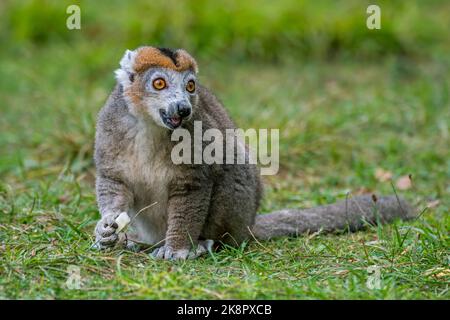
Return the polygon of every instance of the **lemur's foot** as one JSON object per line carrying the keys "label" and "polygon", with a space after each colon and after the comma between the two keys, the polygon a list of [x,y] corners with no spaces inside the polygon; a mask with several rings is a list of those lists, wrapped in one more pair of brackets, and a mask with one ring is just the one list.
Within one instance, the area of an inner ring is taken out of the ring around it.
{"label": "lemur's foot", "polygon": [[129,240],[130,239],[125,239],[125,247],[128,248],[126,249],[134,252],[138,252],[142,250],[143,249],[142,245],[141,245]]}
{"label": "lemur's foot", "polygon": [[121,237],[116,232],[118,225],[115,220],[119,215],[120,213],[115,214],[111,213],[113,214],[106,215],[101,218],[97,224],[95,230],[96,240],[94,244],[94,247],[102,250],[113,247],[118,243]]}
{"label": "lemur's foot", "polygon": [[213,240],[203,240],[199,241],[196,247],[192,249],[187,249],[189,248],[175,250],[171,247],[167,245],[162,246],[154,250],[151,255],[156,259],[173,260],[180,260],[193,259],[198,257],[206,253],[211,250],[213,244]]}

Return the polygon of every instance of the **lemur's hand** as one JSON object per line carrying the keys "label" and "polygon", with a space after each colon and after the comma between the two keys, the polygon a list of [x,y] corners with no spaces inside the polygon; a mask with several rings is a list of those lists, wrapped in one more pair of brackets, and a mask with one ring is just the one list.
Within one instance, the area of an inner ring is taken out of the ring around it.
{"label": "lemur's hand", "polygon": [[104,216],[99,220],[96,226],[95,231],[96,239],[95,243],[95,247],[99,249],[105,249],[113,247],[119,242],[119,236],[116,232],[118,225],[115,220],[121,213],[112,213]]}
{"label": "lemur's hand", "polygon": [[174,260],[180,260],[193,259],[198,257],[206,253],[211,250],[213,244],[213,240],[205,240],[203,241],[199,241],[196,247],[192,249],[187,248],[183,249],[174,250],[174,249],[167,245],[157,248],[153,251],[151,255],[157,259]]}

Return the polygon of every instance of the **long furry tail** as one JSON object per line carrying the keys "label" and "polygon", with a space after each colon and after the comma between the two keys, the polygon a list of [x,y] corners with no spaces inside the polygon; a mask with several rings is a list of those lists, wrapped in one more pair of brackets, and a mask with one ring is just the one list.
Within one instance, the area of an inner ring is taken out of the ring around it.
{"label": "long furry tail", "polygon": [[325,232],[341,231],[348,230],[355,231],[360,229],[367,225],[367,223],[373,224],[378,222],[385,223],[389,222],[397,218],[407,220],[415,217],[415,213],[412,207],[403,199],[396,196],[388,196],[377,198],[367,195],[362,196],[357,196],[332,204],[303,210],[297,209],[286,209],[267,214],[257,215],[254,227],[252,228],[252,232],[255,237],[260,240],[265,240],[285,236],[296,236],[303,233],[314,232],[321,230]]}

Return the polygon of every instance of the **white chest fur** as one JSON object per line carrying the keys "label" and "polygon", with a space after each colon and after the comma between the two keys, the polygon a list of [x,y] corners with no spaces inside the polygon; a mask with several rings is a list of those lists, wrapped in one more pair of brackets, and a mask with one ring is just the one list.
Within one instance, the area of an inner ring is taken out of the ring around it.
{"label": "white chest fur", "polygon": [[[119,161],[123,171],[124,177],[134,196],[134,206],[129,214],[132,218],[141,210],[138,216],[133,221],[131,226],[137,234],[138,241],[150,244],[155,244],[162,241],[165,237],[167,226],[167,215],[168,187],[171,180],[173,171],[171,167],[172,163],[166,152],[168,145],[163,139],[167,139],[167,132],[162,132],[159,128],[149,127],[148,124],[138,124],[129,131],[130,143]],[[150,208],[142,210],[142,209],[152,204]]]}

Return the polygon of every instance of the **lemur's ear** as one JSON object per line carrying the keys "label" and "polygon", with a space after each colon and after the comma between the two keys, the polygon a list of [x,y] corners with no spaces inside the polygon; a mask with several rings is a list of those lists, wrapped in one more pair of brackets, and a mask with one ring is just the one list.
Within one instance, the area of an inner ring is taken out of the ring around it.
{"label": "lemur's ear", "polygon": [[134,80],[135,75],[134,64],[136,56],[136,52],[134,51],[126,50],[125,53],[120,62],[120,68],[115,71],[116,78],[121,85],[125,87],[129,86]]}

